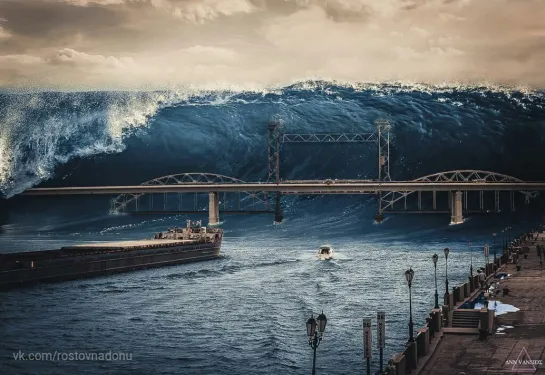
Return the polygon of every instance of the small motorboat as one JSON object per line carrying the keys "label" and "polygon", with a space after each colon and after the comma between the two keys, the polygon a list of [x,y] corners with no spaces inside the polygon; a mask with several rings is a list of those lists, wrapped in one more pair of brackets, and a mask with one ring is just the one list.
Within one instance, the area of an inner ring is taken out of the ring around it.
{"label": "small motorboat", "polygon": [[324,260],[328,260],[332,258],[333,256],[333,250],[331,246],[329,245],[324,245],[319,248],[318,253],[317,255],[319,259]]}

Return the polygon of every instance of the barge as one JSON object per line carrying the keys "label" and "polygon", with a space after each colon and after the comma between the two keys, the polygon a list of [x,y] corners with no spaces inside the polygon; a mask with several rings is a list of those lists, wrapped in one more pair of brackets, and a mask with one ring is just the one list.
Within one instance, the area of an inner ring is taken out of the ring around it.
{"label": "barge", "polygon": [[0,289],[5,289],[16,286],[38,282],[46,282],[61,281],[129,271],[138,269],[163,266],[214,259],[219,257],[223,234],[223,230],[219,228],[208,228],[201,225],[201,221],[192,222],[188,219],[186,228],[172,228],[164,232],[156,233],[153,238],[144,240],[113,242],[103,242],[63,247],[57,250],[51,250],[5,254],[0,254]]}

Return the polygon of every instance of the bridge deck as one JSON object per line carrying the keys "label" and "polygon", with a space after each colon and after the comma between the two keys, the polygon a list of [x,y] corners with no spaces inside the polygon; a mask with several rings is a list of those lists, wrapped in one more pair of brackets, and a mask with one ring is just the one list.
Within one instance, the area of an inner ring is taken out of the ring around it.
{"label": "bridge deck", "polygon": [[442,191],[536,191],[545,190],[545,182],[409,182],[405,181],[393,182],[370,182],[366,180],[353,180],[353,182],[339,182],[327,183],[323,181],[305,182],[294,182],[284,181],[278,184],[272,183],[186,183],[163,185],[102,186],[47,188],[41,188],[29,189],[21,194],[26,195],[71,195],[94,194],[124,194],[164,193],[245,192],[280,192],[284,194],[371,194],[379,192]]}

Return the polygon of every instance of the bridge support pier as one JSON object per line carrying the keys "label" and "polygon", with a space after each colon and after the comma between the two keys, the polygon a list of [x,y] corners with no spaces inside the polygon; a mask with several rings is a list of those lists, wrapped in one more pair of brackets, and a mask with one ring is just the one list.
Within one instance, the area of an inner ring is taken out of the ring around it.
{"label": "bridge support pier", "polygon": [[511,211],[514,212],[516,211],[515,201],[514,192],[512,191],[511,190],[510,195]]}
{"label": "bridge support pier", "polygon": [[437,209],[436,200],[436,191],[433,191],[433,210],[436,210]]}
{"label": "bridge support pier", "polygon": [[500,211],[500,200],[499,191],[495,191],[495,212],[499,213]]}
{"label": "bridge support pier", "polygon": [[3,198],[0,197],[0,225],[9,223],[8,222],[8,208],[7,199]]}
{"label": "bridge support pier", "polygon": [[277,223],[281,223],[283,219],[283,214],[281,206],[281,194],[280,192],[276,192],[276,196],[275,215],[275,222]]}
{"label": "bridge support pier", "polygon": [[462,194],[464,194],[460,191],[457,191],[453,194],[451,194],[452,198],[451,207],[451,224],[456,224],[463,223],[463,217],[462,198]]}
{"label": "bridge support pier", "polygon": [[219,225],[219,196],[217,192],[209,192],[209,220],[208,225],[211,226]]}

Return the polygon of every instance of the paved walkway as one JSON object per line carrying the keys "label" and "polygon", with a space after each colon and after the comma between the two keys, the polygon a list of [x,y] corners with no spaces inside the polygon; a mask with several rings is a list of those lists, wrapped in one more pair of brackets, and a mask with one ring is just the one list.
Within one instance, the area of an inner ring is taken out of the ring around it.
{"label": "paved walkway", "polygon": [[[421,375],[447,375],[508,374],[545,374],[545,271],[540,271],[540,265],[535,246],[531,246],[528,259],[521,259],[522,270],[517,273],[515,265],[509,264],[501,272],[506,272],[513,275],[499,283],[499,291],[506,287],[510,290],[507,296],[499,294],[498,301],[515,306],[522,311],[515,313],[507,313],[497,317],[498,324],[509,324],[513,326],[491,336],[485,341],[480,341],[476,335],[465,335],[445,334],[435,351],[421,371]],[[521,361],[525,358],[534,361],[544,361],[542,365],[528,363],[522,364],[516,363],[517,359]],[[544,245],[545,241],[542,233],[539,244]]]}

